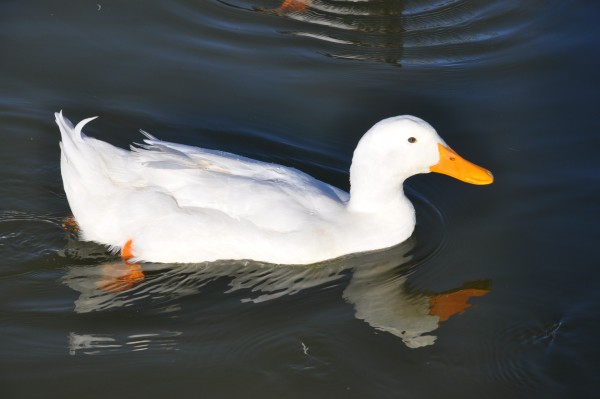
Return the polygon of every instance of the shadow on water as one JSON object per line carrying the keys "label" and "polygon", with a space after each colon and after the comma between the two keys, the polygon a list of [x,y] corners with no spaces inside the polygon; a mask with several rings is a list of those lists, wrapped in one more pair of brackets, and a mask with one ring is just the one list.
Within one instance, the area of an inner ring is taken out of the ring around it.
{"label": "shadow on water", "polygon": [[[444,292],[434,293],[411,286],[408,278],[418,265],[434,255],[443,239],[439,230],[440,215],[430,213],[422,218],[423,222],[411,239],[390,249],[350,255],[317,264],[300,266],[282,266],[250,261],[224,261],[196,264],[133,264],[120,260],[89,266],[70,266],[62,278],[64,284],[80,294],[74,304],[74,311],[79,314],[121,309],[134,306],[159,307],[161,313],[167,314],[181,311],[177,301],[184,297],[199,294],[211,284],[226,281],[225,294],[239,293],[241,303],[263,303],[308,290],[337,285],[345,286],[342,295],[345,301],[353,306],[355,317],[374,328],[398,336],[408,348],[418,348],[434,344],[436,336],[432,334],[440,325],[454,315],[461,314],[471,306],[468,302],[470,298],[487,294],[491,289],[491,281],[487,280],[464,283],[459,287]],[[161,333],[119,338],[106,335],[71,333],[69,338],[70,354],[91,354],[136,347],[130,343],[140,337],[140,346],[159,339],[162,349],[177,349],[176,338],[181,332],[169,331]],[[82,259],[98,253],[98,245],[71,240],[64,252],[70,257]],[[421,243],[421,235],[426,235],[429,243]],[[118,343],[127,341],[127,345]]]}

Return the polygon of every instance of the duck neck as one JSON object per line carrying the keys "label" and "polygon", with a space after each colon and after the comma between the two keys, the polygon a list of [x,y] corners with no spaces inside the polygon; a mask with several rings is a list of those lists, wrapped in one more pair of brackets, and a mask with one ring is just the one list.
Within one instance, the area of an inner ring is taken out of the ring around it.
{"label": "duck neck", "polygon": [[351,185],[350,194],[350,199],[348,203],[348,211],[373,214],[400,215],[404,216],[409,215],[414,216],[414,208],[404,193],[403,187],[404,179],[400,179],[397,175],[386,173],[381,173],[381,170],[374,170],[368,165],[358,168],[353,164],[350,173],[350,181]]}

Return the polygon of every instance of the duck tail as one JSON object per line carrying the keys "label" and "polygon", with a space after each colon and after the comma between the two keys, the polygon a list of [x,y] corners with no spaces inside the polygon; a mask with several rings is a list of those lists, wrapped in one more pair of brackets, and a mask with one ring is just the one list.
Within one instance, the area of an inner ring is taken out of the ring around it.
{"label": "duck tail", "polygon": [[97,118],[98,117],[93,117],[85,119],[80,122],[74,127],[70,120],[64,117],[61,111],[55,114],[55,120],[61,132],[61,147],[63,154],[68,158],[70,154],[81,152],[81,146],[87,136],[83,135],[82,128],[89,122]]}
{"label": "duck tail", "polygon": [[92,149],[94,139],[88,138],[82,131],[83,126],[95,118],[88,118],[83,120],[74,127],[69,119],[63,116],[62,111],[55,114],[57,124],[60,130],[61,136],[60,149],[61,147],[61,171],[65,188],[69,185],[80,186],[80,190],[84,188],[90,189],[86,183],[95,180],[97,185],[99,172],[102,168],[101,161]]}
{"label": "duck tail", "polygon": [[101,225],[109,203],[107,199],[116,194],[117,190],[111,174],[113,168],[127,170],[127,166],[121,166],[124,162],[122,154],[126,150],[118,149],[107,143],[86,136],[81,129],[89,122],[96,118],[86,118],[74,126],[60,111],[55,116],[61,135],[61,171],[64,189],[72,212],[81,230],[81,236],[85,239],[103,242],[109,242],[99,235],[97,226]]}

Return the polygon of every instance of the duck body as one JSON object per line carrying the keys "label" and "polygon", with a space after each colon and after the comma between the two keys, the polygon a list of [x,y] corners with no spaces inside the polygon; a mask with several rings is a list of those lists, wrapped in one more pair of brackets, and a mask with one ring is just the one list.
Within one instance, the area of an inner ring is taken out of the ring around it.
{"label": "duck body", "polygon": [[[389,247],[406,240],[412,233],[415,225],[414,209],[401,188],[404,179],[415,173],[425,173],[441,160],[437,145],[445,145],[433,128],[418,118],[406,116],[382,121],[365,134],[355,153],[351,170],[351,192],[347,193],[293,168],[259,161],[228,153],[162,141],[145,132],[145,144],[125,150],[87,136],[81,130],[93,117],[74,126],[61,113],[54,114],[61,133],[61,170],[65,192],[83,240],[94,241],[118,250],[130,241],[130,251],[135,261],[190,263],[230,259],[245,259],[278,264],[309,264],[353,253]],[[406,138],[416,136],[422,145],[413,160],[410,155],[398,158],[393,147],[416,149]]]}

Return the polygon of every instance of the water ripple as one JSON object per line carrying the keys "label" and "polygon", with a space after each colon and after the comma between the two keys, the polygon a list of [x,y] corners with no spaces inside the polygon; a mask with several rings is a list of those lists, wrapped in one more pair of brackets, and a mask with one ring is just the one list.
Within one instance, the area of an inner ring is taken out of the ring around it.
{"label": "water ripple", "polygon": [[121,336],[113,334],[87,334],[71,332],[68,338],[69,354],[73,356],[82,354],[87,355],[97,355],[115,352],[135,352],[153,350],[177,350],[177,339],[182,333],[175,331],[162,331],[158,333],[145,333],[126,335]]}
{"label": "water ripple", "polygon": [[30,213],[17,211],[6,211],[0,213],[0,255],[5,263],[16,265],[23,262],[42,257],[42,256],[55,253],[63,244],[62,235],[56,233],[60,231],[60,218],[50,215],[34,215]]}
{"label": "water ripple", "polygon": [[389,0],[342,1],[322,0],[284,0],[274,1],[240,0],[236,2],[232,1],[220,3],[242,10],[252,10],[289,19],[295,22],[295,29],[282,29],[281,33],[317,40],[323,44],[319,52],[332,58],[383,62],[396,65],[443,65],[484,60],[523,39],[519,36],[524,27],[535,22],[540,17],[536,14],[546,2],[517,2],[449,0],[432,0],[420,2]]}
{"label": "water ripple", "polygon": [[489,357],[494,359],[494,363],[487,365],[490,377],[499,382],[509,382],[513,385],[531,388],[535,388],[544,378],[545,370],[538,365],[544,364],[543,358],[547,355],[547,350],[552,344],[563,322],[560,320],[550,325],[528,326],[511,324],[494,332],[495,338],[494,345],[486,349],[492,352]]}

